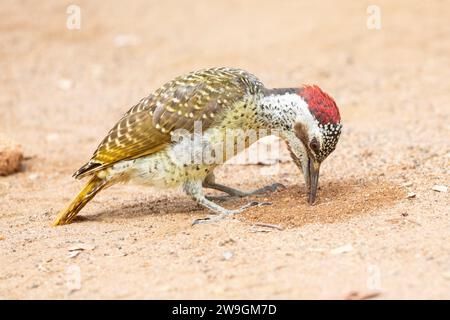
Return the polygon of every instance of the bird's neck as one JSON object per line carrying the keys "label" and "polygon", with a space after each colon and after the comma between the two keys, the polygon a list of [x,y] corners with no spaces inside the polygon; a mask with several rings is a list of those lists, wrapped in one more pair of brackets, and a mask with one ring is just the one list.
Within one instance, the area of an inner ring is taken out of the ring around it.
{"label": "bird's neck", "polygon": [[268,129],[280,131],[280,133],[288,131],[292,131],[292,127],[295,122],[301,122],[308,126],[314,120],[304,99],[297,93],[297,89],[293,88],[289,88],[287,89],[267,89],[257,104],[256,112],[260,122]]}

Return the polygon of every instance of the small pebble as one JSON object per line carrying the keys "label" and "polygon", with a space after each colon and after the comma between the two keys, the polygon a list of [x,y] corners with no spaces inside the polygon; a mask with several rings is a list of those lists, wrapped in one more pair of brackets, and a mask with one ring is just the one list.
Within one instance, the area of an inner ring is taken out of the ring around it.
{"label": "small pebble", "polygon": [[447,186],[443,185],[434,185],[432,188],[433,191],[442,192],[447,192],[448,190]]}
{"label": "small pebble", "polygon": [[412,199],[416,197],[416,194],[412,192],[409,192],[406,197],[408,199]]}

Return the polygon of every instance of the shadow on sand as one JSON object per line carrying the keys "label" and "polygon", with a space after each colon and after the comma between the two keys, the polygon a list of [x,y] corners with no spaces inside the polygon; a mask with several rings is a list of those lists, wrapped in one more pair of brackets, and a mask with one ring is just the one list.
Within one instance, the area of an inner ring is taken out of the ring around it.
{"label": "shadow on sand", "polygon": [[[253,208],[235,217],[240,220],[251,222],[260,222],[278,224],[288,227],[298,227],[308,223],[331,223],[343,221],[378,209],[392,206],[404,197],[404,190],[400,187],[383,180],[375,181],[366,181],[362,179],[354,179],[325,182],[320,188],[316,204],[312,206],[308,205],[305,195],[306,191],[304,186],[293,185],[284,190],[268,194],[240,199],[232,198],[226,201],[220,201],[220,204],[227,208],[236,208],[252,200],[270,201],[273,205]],[[75,221],[79,222],[84,220],[101,221],[121,219],[138,219],[143,216],[154,215],[170,215],[179,214],[189,216],[193,212],[199,215],[210,213],[185,196],[180,195],[172,197],[167,196],[154,200],[141,200],[132,204],[118,205],[88,216],[78,216]]]}

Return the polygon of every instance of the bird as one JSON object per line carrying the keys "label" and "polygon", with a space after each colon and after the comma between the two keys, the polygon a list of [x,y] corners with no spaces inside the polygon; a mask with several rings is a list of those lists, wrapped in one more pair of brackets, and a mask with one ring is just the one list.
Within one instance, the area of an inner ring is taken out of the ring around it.
{"label": "bird", "polygon": [[250,207],[271,204],[252,201],[237,209],[225,209],[203,193],[203,188],[216,189],[232,196],[243,197],[276,190],[282,185],[278,183],[252,191],[242,191],[215,182],[214,170],[240,151],[237,147],[240,135],[230,136],[228,132],[256,132],[252,140],[246,135],[240,149],[244,149],[263,136],[274,135],[284,140],[294,162],[304,176],[309,204],[313,205],[316,198],[321,163],[335,150],[342,128],[340,113],[335,100],[316,85],[301,85],[289,88],[266,88],[256,76],[242,69],[226,67],[217,67],[198,70],[176,77],[148,95],[126,112],[100,143],[89,161],[72,175],[78,179],[89,177],[87,183],[69,205],[59,213],[53,223],[54,226],[70,223],[84,206],[99,192],[117,183],[133,183],[162,188],[181,187],[187,195],[200,205],[210,210],[213,214],[194,220],[193,224],[214,222],[243,211]]}

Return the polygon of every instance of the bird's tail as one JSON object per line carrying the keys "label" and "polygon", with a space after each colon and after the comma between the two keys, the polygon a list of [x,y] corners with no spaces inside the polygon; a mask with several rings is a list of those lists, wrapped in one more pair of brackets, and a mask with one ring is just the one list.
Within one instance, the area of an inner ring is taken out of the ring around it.
{"label": "bird's tail", "polygon": [[68,207],[60,212],[57,217],[53,223],[53,226],[61,225],[70,223],[75,217],[82,208],[101,190],[107,186],[108,180],[106,179],[97,177],[95,174],[87,183],[79,193],[73,200]]}

